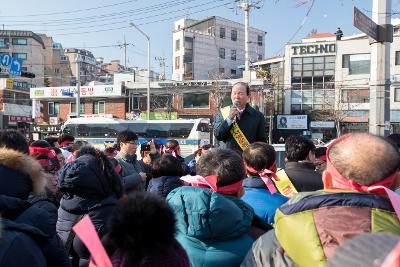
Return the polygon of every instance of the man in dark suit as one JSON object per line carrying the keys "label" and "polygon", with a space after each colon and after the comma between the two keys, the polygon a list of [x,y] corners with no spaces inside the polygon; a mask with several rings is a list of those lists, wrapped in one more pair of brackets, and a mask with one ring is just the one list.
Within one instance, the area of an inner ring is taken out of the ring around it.
{"label": "man in dark suit", "polygon": [[225,119],[222,113],[218,114],[215,120],[214,130],[214,134],[217,140],[225,142],[227,147],[241,153],[243,150],[236,140],[232,135],[231,130],[234,124],[237,124],[243,134],[249,143],[260,142],[266,142],[265,119],[262,113],[256,110],[249,105],[250,95],[250,89],[247,83],[239,82],[233,85],[231,93],[231,98],[233,105],[229,110],[229,113]]}

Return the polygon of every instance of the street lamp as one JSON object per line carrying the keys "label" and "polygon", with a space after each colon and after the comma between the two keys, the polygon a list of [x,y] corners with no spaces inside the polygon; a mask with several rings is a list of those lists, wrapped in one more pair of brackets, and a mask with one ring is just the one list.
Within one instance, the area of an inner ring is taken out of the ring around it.
{"label": "street lamp", "polygon": [[130,22],[129,25],[136,28],[138,31],[146,37],[148,46],[148,76],[147,93],[147,120],[150,120],[150,37],[146,34],[132,22]]}

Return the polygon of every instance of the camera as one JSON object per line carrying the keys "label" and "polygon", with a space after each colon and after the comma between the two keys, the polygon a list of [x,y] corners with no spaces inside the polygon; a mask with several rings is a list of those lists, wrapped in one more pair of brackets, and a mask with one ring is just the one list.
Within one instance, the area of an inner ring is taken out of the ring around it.
{"label": "camera", "polygon": [[150,144],[146,143],[142,144],[141,145],[140,150],[141,152],[146,151],[151,151],[151,149]]}

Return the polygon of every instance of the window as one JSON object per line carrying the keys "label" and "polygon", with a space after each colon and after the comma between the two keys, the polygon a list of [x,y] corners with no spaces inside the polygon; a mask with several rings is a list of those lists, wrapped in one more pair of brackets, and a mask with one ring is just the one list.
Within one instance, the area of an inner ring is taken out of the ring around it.
{"label": "window", "polygon": [[236,61],[236,50],[231,50],[231,60]]}
{"label": "window", "polygon": [[[400,65],[400,51],[396,51],[395,54],[395,65]],[[1,40],[0,42],[0,48],[1,46]]]}
{"label": "window", "polygon": [[180,69],[180,57],[178,56],[176,57],[175,58],[175,69]]}
{"label": "window", "polygon": [[64,55],[60,55],[60,60],[63,61],[68,61],[68,57]]}
{"label": "window", "polygon": [[342,101],[345,103],[368,103],[369,101],[370,94],[370,90],[368,89],[343,89],[342,92]]}
{"label": "window", "polygon": [[225,73],[225,69],[223,68],[219,68],[219,72],[220,74],[224,74]]}
{"label": "window", "polygon": [[104,114],[105,112],[105,101],[97,101],[93,102],[93,114]]}
{"label": "window", "polygon": [[220,38],[225,39],[225,28],[222,28],[221,26],[220,31]]}
{"label": "window", "polygon": [[[76,102],[70,102],[70,113],[76,113]],[[85,114],[85,106],[84,101],[83,103],[81,99],[80,106],[80,114]]]}
{"label": "window", "polygon": [[257,56],[257,60],[262,60],[263,59],[263,55],[262,54],[258,54]]}
{"label": "window", "polygon": [[342,68],[348,68],[349,70],[349,75],[362,74],[369,74],[370,72],[370,54],[346,54],[348,55],[343,55],[342,60]]}
{"label": "window", "polygon": [[400,102],[400,88],[395,88],[395,92],[394,99],[395,102]]}
{"label": "window", "polygon": [[180,49],[180,39],[176,39],[178,40],[175,40],[175,51],[179,51]]}
{"label": "window", "polygon": [[219,56],[221,59],[225,59],[225,48],[220,48],[219,51]]}
{"label": "window", "polygon": [[231,69],[231,75],[236,75],[237,74],[236,69]]}
{"label": "window", "polygon": [[183,96],[183,108],[209,108],[209,95],[208,93],[198,94],[188,93],[184,93]]}
{"label": "window", "polygon": [[231,40],[233,41],[237,41],[237,30],[231,30]]}
{"label": "window", "polygon": [[27,53],[12,53],[12,57],[15,58],[25,60],[27,59]]}
{"label": "window", "polygon": [[4,38],[0,38],[0,48],[2,48],[7,47],[6,43],[6,39]]}
{"label": "window", "polygon": [[263,44],[263,36],[262,35],[258,35],[257,38],[257,40],[258,46],[262,46]]}
{"label": "window", "polygon": [[27,39],[25,38],[13,38],[12,40],[12,44],[15,45],[27,45]]}
{"label": "window", "polygon": [[59,114],[60,104],[59,102],[48,102],[48,115],[57,115]]}

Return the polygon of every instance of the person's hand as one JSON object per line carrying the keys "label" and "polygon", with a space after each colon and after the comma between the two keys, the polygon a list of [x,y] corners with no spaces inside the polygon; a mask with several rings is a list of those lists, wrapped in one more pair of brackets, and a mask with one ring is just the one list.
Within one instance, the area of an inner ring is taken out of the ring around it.
{"label": "person's hand", "polygon": [[145,182],[147,178],[147,177],[146,173],[140,172],[139,175],[140,175],[143,182]]}
{"label": "person's hand", "polygon": [[239,110],[236,106],[232,106],[230,110],[229,115],[228,117],[233,121],[235,117],[239,112]]}
{"label": "person's hand", "polygon": [[155,143],[156,142],[152,141],[148,143],[150,146],[150,153],[155,154],[157,151],[155,145]]}

